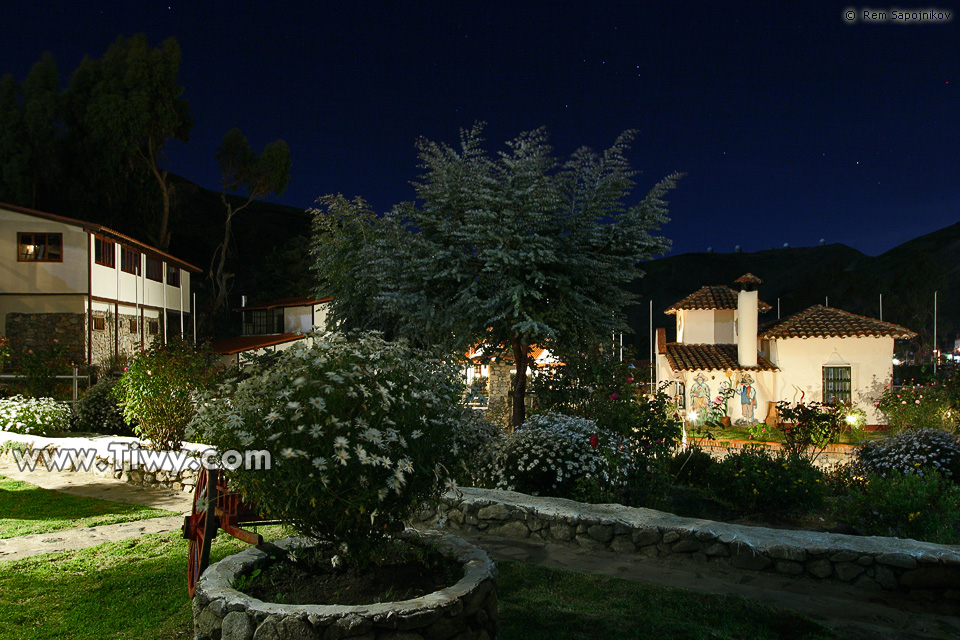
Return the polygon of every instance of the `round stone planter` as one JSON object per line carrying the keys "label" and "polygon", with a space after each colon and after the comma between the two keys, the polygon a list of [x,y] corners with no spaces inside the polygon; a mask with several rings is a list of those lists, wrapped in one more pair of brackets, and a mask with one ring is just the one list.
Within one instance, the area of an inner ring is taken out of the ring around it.
{"label": "round stone planter", "polygon": [[[435,541],[442,553],[458,559],[464,568],[464,577],[454,585],[418,598],[396,602],[352,606],[330,605],[288,605],[262,602],[230,587],[236,579],[268,561],[268,555],[255,548],[247,549],[210,566],[198,582],[193,602],[195,637],[199,640],[346,640],[486,640],[495,638],[497,625],[496,565],[483,550],[455,536],[433,532],[423,533],[408,529],[401,535]],[[300,538],[287,538],[276,543],[278,547],[288,550],[309,546],[309,542]]]}

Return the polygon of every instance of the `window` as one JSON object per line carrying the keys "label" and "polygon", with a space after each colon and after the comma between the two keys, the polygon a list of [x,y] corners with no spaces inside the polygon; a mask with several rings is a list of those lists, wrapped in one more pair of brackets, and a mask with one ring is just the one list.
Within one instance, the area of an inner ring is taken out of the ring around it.
{"label": "window", "polygon": [[163,276],[163,262],[151,257],[146,257],[146,278],[152,280],[159,282],[162,282]]}
{"label": "window", "polygon": [[136,318],[129,318],[129,332],[132,334],[136,334],[138,330],[138,322]]}
{"label": "window", "polygon": [[62,233],[18,233],[18,261],[49,262],[62,262]]}
{"label": "window", "polygon": [[115,243],[107,239],[95,236],[95,263],[113,269],[115,265]]}
{"label": "window", "polygon": [[150,335],[158,335],[160,326],[159,325],[159,319],[153,319],[148,321],[148,331]]}
{"label": "window", "polygon": [[106,331],[106,323],[104,317],[94,316],[92,319],[92,329],[96,331]]}
{"label": "window", "polygon": [[141,266],[140,253],[130,248],[121,245],[121,267],[122,271],[140,276],[141,270]]}
{"label": "window", "polygon": [[851,368],[848,366],[830,367],[823,367],[823,404],[833,405],[843,403],[852,403],[851,382]]}
{"label": "window", "polygon": [[177,266],[167,263],[167,284],[171,286],[178,287],[180,286],[180,270]]}
{"label": "window", "polygon": [[284,323],[283,311],[280,309],[268,309],[264,310],[253,310],[244,313],[243,331],[243,335],[266,335],[283,333]]}

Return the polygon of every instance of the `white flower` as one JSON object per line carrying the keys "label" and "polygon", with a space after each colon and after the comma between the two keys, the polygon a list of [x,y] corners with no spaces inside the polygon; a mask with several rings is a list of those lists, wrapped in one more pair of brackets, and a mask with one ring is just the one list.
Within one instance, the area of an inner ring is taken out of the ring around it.
{"label": "white flower", "polygon": [[263,419],[269,424],[273,424],[277,420],[281,418],[281,415],[276,411],[272,411]]}
{"label": "white flower", "polygon": [[297,401],[291,401],[287,403],[287,408],[295,411],[300,409],[301,407],[301,403]]}
{"label": "white flower", "polygon": [[317,438],[323,434],[323,430],[319,424],[315,424],[310,427],[309,433],[312,437]]}
{"label": "white flower", "polygon": [[333,446],[336,448],[341,448],[345,449],[349,447],[349,441],[343,436],[337,436],[334,441]]}
{"label": "white flower", "polygon": [[326,459],[322,457],[317,457],[312,460],[312,465],[320,471],[326,471],[328,464]]}
{"label": "white flower", "polygon": [[336,449],[334,459],[339,462],[342,466],[346,466],[347,462],[350,458],[349,453],[344,449]]}
{"label": "white flower", "polygon": [[414,430],[410,435],[411,439],[415,440],[419,438],[423,435],[421,430]]}
{"label": "white flower", "polygon": [[281,450],[281,456],[288,459],[296,456],[296,451],[292,448],[285,448]]}
{"label": "white flower", "polygon": [[320,411],[324,410],[326,405],[325,401],[319,397],[313,397],[309,399],[309,403],[315,410]]}

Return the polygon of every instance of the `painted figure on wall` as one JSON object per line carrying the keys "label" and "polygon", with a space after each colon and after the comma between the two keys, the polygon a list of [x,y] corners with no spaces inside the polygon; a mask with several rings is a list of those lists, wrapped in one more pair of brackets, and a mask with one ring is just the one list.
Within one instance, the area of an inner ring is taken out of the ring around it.
{"label": "painted figure on wall", "polygon": [[731,387],[731,384],[729,380],[724,380],[719,384],[717,402],[722,404],[721,408],[723,416],[728,416],[728,405],[727,401],[732,395],[730,391]]}
{"label": "painted figure on wall", "polygon": [[744,419],[752,423],[756,421],[754,413],[757,405],[756,395],[756,391],[753,385],[754,381],[749,374],[744,374],[740,379],[737,392],[740,396],[741,400],[742,415]]}
{"label": "painted figure on wall", "polygon": [[710,402],[710,390],[706,382],[704,375],[701,373],[695,377],[694,382],[690,390],[691,410],[696,413],[696,418],[690,422],[697,425],[703,425],[707,417],[707,408]]}

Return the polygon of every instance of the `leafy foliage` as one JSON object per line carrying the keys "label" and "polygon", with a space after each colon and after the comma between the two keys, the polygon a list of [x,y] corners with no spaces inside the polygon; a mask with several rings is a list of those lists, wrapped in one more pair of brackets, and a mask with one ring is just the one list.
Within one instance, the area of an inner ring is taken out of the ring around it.
{"label": "leafy foliage", "polygon": [[676,484],[698,487],[706,487],[708,483],[710,470],[717,462],[709,453],[696,446],[691,446],[683,450],[678,450],[668,460],[668,470]]}
{"label": "leafy foliage", "polygon": [[836,407],[822,405],[817,402],[791,404],[785,401],[780,401],[776,404],[779,418],[778,429],[782,434],[783,449],[790,455],[808,458],[812,461],[816,460],[826,447],[837,439],[843,427],[845,413],[843,404]]}
{"label": "leafy foliage", "polygon": [[70,429],[70,409],[67,404],[50,398],[30,398],[17,395],[9,398],[0,399],[0,428],[5,431],[22,434],[45,435]]}
{"label": "leafy foliage", "polygon": [[855,453],[858,465],[863,472],[884,476],[894,472],[905,474],[925,475],[932,471],[938,472],[960,485],[960,437],[940,429],[928,428],[904,430],[881,440],[863,443],[856,448]]}
{"label": "leafy foliage", "polygon": [[823,503],[827,488],[821,471],[807,458],[783,452],[772,455],[765,447],[746,447],[741,450],[730,454],[710,469],[710,486],[718,497],[734,509],[745,513],[778,515],[794,511],[806,512],[817,508]]}
{"label": "leafy foliage", "polygon": [[909,428],[934,428],[957,429],[959,413],[955,405],[951,385],[935,381],[924,384],[911,384],[896,388],[888,386],[884,389],[876,403],[877,408],[884,414],[891,430],[898,431]]}
{"label": "leafy foliage", "polygon": [[960,543],[960,488],[947,477],[935,471],[929,471],[925,474],[909,473],[894,470],[885,475],[870,474],[862,485],[851,490],[849,499],[844,505],[843,516],[864,533],[871,535],[893,536],[946,544]]}
{"label": "leafy foliage", "polygon": [[[460,352],[480,340],[493,347],[512,351],[518,371],[524,371],[532,345],[584,345],[599,342],[613,330],[625,329],[622,307],[632,300],[622,285],[642,275],[638,263],[668,248],[666,239],[652,235],[666,219],[664,196],[675,185],[676,175],[661,181],[635,206],[625,204],[635,184],[625,153],[633,133],[622,134],[611,148],[599,154],[582,147],[562,164],[552,154],[544,129],[523,133],[493,157],[483,147],[481,124],[461,133],[459,148],[421,138],[418,145],[423,172],[415,184],[417,202],[399,205],[378,220],[361,202],[347,203],[341,198],[322,202],[328,211],[317,211],[317,227],[334,238],[317,235],[317,270],[331,280],[363,270],[363,278],[352,278],[349,283],[374,281],[356,291],[334,292],[334,317],[352,323],[381,322],[384,329]],[[512,425],[523,423],[526,376],[515,378]],[[375,308],[368,321],[356,314],[367,304]]]}
{"label": "leafy foliage", "polygon": [[361,560],[386,533],[393,530],[425,502],[439,497],[449,470],[455,467],[458,423],[466,409],[460,403],[464,391],[456,370],[401,343],[390,343],[375,335],[346,336],[334,334],[314,339],[312,347],[302,342],[280,354],[273,365],[261,368],[245,380],[227,383],[205,400],[194,423],[200,438],[220,450],[265,450],[271,452],[272,464],[270,470],[237,468],[231,472],[231,482],[246,497],[295,529],[302,535],[347,546],[349,556]]}
{"label": "leafy foliage", "polygon": [[88,389],[73,406],[72,424],[75,431],[127,436],[135,435],[135,429],[125,421],[122,411],[113,392],[117,379],[110,377],[106,377]]}
{"label": "leafy foliage", "polygon": [[155,345],[137,356],[115,386],[113,392],[123,410],[123,418],[134,427],[139,436],[148,440],[157,448],[176,450],[181,446],[186,427],[196,413],[196,397],[199,392],[215,381],[220,372],[209,354],[198,352],[188,343],[172,342],[166,345]]}
{"label": "leafy foliage", "polygon": [[19,359],[19,369],[23,378],[21,384],[24,392],[28,395],[39,398],[44,397],[57,397],[63,399],[69,398],[68,391],[69,385],[68,381],[58,380],[55,376],[71,374],[72,367],[63,345],[55,338],[47,347],[31,349],[21,352]]}

